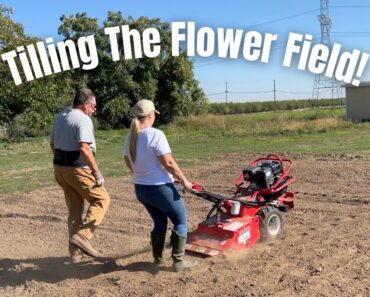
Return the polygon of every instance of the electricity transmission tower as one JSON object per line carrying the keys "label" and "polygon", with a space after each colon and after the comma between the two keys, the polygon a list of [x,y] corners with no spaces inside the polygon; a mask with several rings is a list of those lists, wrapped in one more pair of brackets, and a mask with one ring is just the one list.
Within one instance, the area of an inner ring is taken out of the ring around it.
{"label": "electricity transmission tower", "polygon": [[[340,102],[341,98],[343,98],[342,91],[339,81],[335,80],[335,78],[326,77],[324,73],[320,74],[316,74],[315,78],[312,95],[312,99],[313,105],[318,106],[318,99],[325,98],[338,99],[338,105]],[[321,29],[321,43],[327,46],[331,51],[332,47],[330,33],[332,22],[329,15],[329,0],[320,0],[320,15],[318,15],[318,19],[320,23]]]}

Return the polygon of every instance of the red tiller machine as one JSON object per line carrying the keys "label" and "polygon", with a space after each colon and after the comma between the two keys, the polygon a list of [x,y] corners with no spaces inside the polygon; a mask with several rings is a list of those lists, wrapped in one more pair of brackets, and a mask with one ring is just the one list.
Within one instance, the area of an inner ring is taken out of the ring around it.
{"label": "red tiller machine", "polygon": [[188,238],[186,250],[210,256],[214,256],[222,252],[250,247],[256,243],[260,238],[267,239],[275,238],[281,233],[283,224],[282,215],[294,207],[295,192],[288,192],[287,186],[295,182],[296,178],[288,175],[293,165],[293,161],[271,154],[252,161],[235,180],[236,191],[232,197],[227,197],[207,191],[197,183],[193,184],[193,189],[189,192],[214,203],[206,218]]}

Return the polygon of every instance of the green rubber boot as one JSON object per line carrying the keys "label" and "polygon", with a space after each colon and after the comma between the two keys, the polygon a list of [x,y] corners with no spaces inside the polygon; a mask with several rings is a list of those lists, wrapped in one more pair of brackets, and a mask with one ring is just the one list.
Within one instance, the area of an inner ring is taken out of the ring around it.
{"label": "green rubber boot", "polygon": [[154,260],[154,264],[158,266],[164,266],[163,253],[165,245],[165,242],[166,234],[156,234],[152,232],[151,233],[151,239],[152,249]]}
{"label": "green rubber boot", "polygon": [[183,260],[183,256],[185,255],[186,239],[186,237],[180,235],[175,231],[173,231],[171,237],[172,252],[173,266],[173,270],[176,272],[180,272],[188,269],[197,265],[197,261],[193,260]]}

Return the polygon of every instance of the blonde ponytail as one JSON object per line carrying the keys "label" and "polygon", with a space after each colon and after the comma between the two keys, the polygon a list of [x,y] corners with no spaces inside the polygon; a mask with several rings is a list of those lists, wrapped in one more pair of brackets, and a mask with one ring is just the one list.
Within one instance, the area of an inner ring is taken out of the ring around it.
{"label": "blonde ponytail", "polygon": [[130,131],[131,135],[130,140],[130,153],[131,161],[134,163],[136,160],[137,146],[138,132],[139,134],[141,130],[140,127],[140,123],[138,118],[136,116],[132,121],[130,127]]}

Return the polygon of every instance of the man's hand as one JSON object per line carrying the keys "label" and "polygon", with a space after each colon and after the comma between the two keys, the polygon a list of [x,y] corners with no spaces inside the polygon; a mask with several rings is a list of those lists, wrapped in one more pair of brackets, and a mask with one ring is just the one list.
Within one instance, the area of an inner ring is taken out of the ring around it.
{"label": "man's hand", "polygon": [[93,174],[95,178],[96,182],[96,185],[99,186],[103,185],[105,181],[103,176],[100,171],[100,170],[97,171],[93,173]]}

